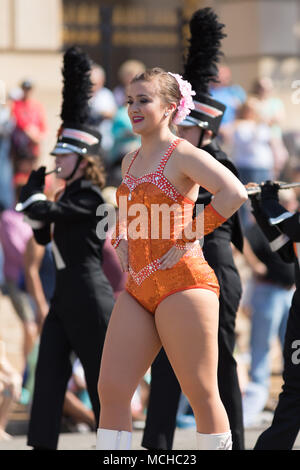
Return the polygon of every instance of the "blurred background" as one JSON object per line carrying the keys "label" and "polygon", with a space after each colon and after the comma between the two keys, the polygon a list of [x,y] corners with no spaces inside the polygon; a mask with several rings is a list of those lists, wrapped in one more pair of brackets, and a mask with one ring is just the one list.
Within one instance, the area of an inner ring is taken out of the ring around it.
{"label": "blurred background", "polygon": [[0,79],[5,82],[7,90],[17,86],[26,77],[30,77],[36,84],[36,95],[45,107],[49,128],[43,154],[48,155],[59,121],[62,53],[67,47],[76,43],[88,52],[95,61],[103,66],[106,72],[106,87],[113,88],[118,84],[118,68],[125,59],[139,59],[149,66],[161,66],[171,71],[180,71],[182,67],[182,56],[188,35],[188,22],[194,10],[207,6],[213,7],[226,27],[227,38],[223,42],[224,60],[231,70],[233,80],[249,92],[255,78],[268,75],[273,79],[277,94],[284,102],[288,113],[283,124],[286,131],[298,130],[297,119],[300,110],[292,101],[293,92],[292,85],[295,80],[300,79],[300,0],[214,0],[210,1],[192,0],[43,0],[0,0]]}

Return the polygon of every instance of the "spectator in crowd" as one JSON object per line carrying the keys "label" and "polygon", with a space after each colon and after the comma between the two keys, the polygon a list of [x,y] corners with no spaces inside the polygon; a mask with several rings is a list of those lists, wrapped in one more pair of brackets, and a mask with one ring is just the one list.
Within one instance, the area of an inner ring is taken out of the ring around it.
{"label": "spectator in crowd", "polygon": [[[238,109],[237,118],[231,127],[230,132],[226,135],[230,140],[232,151],[231,155],[233,161],[238,169],[241,181],[245,184],[249,182],[262,183],[260,182],[272,179],[274,174],[274,158],[272,148],[272,135],[270,127],[262,118],[260,112],[260,103],[258,99],[254,97],[249,97],[245,103]],[[244,226],[249,225],[249,204],[245,204],[241,209],[241,215]]]}
{"label": "spectator in crowd", "polygon": [[233,124],[232,133],[232,157],[238,168],[242,182],[245,184],[249,182],[261,183],[261,182],[272,178],[274,173],[274,159],[271,145],[272,143],[272,135],[270,127],[262,118],[260,112],[261,110],[260,103],[255,97],[251,97],[238,109],[237,118]]}
{"label": "spectator in crowd", "polygon": [[90,125],[96,126],[102,137],[101,145],[103,150],[108,153],[112,147],[113,141],[111,130],[112,126],[112,120],[117,110],[117,106],[112,91],[105,87],[106,74],[104,69],[100,65],[94,64],[91,74],[91,80],[93,84],[92,96],[90,102],[91,116],[89,120]]}
{"label": "spectator in crowd", "polygon": [[4,342],[0,340],[0,440],[8,440],[12,437],[6,432],[6,428],[8,421],[10,411],[14,402],[19,399],[21,390],[21,382],[22,382],[20,374],[14,369],[8,360],[5,353],[5,346]]}
{"label": "spectator in crowd", "polygon": [[9,101],[5,104],[0,104],[0,211],[7,209],[12,208],[14,200],[13,187],[12,180],[13,174],[11,162],[10,157],[10,139],[14,126],[14,121],[11,114],[11,109]]}
{"label": "spectator in crowd", "polygon": [[0,290],[1,292],[4,282],[4,256],[2,246],[0,241]]}
{"label": "spectator in crowd", "polygon": [[146,411],[148,406],[149,400],[150,389],[151,373],[151,369],[149,369],[144,376],[140,382],[132,398],[131,403],[131,409],[133,425],[133,429],[144,429],[146,420]]}
{"label": "spectator in crowd", "polygon": [[[271,370],[270,361],[270,353],[275,337],[279,338],[283,350],[286,326],[294,290],[294,264],[285,263],[276,251],[272,251],[271,245],[255,221],[247,228],[246,235],[250,246],[258,260],[265,265],[265,274],[257,270],[249,255],[249,251],[245,243],[244,255],[252,268],[254,274],[250,289],[249,304],[251,315],[251,325],[250,346],[251,356],[250,381],[246,387],[243,400],[244,422],[246,427],[255,425],[268,400]],[[293,190],[281,190],[279,194],[281,204],[293,213],[299,205]]]}
{"label": "spectator in crowd", "polygon": [[51,249],[51,243],[45,246],[39,245],[32,236],[28,241],[25,252],[25,271],[26,287],[34,302],[36,313],[37,321],[40,331],[49,310],[49,305],[54,291],[55,281],[55,271]]}
{"label": "spectator in crowd", "polygon": [[118,71],[119,85],[116,86],[113,91],[116,102],[118,107],[123,107],[126,103],[127,97],[126,92],[126,88],[134,77],[134,76],[144,72],[146,67],[141,61],[135,60],[128,60],[123,62],[120,67]]}
{"label": "spectator in crowd", "polygon": [[253,87],[253,94],[257,97],[260,102],[260,112],[262,117],[269,125],[271,129],[272,139],[272,148],[274,156],[274,176],[278,177],[284,168],[289,156],[288,152],[283,140],[282,125],[285,118],[285,108],[282,100],[274,95],[274,87],[272,79],[269,77],[263,77],[255,80]]}
{"label": "spectator in crowd", "polygon": [[[0,214],[3,210],[12,208],[14,200],[13,187],[12,181],[13,173],[10,157],[10,138],[14,125],[9,104],[8,103],[2,104],[0,102]],[[3,269],[4,259],[3,250],[0,241],[0,286],[2,286],[4,282],[4,276]]]}
{"label": "spectator in crowd", "polygon": [[[55,284],[55,270],[51,246],[51,242],[44,246],[37,243],[33,235],[27,243],[24,255],[24,269],[26,289],[32,298],[40,333],[45,319],[48,313],[50,302],[54,292]],[[48,199],[52,201],[59,195],[64,185],[51,175],[47,175],[45,181],[45,193]],[[30,225],[30,220],[25,215],[24,220]]]}
{"label": "spectator in crowd", "polygon": [[221,129],[234,122],[238,108],[246,101],[247,96],[245,91],[240,85],[232,83],[232,74],[230,69],[227,65],[223,65],[219,67],[219,71],[218,78],[219,82],[212,85],[210,91],[212,98],[226,105],[226,109],[223,116],[222,121]]}
{"label": "spectator in crowd", "polygon": [[140,137],[133,133],[131,123],[127,111],[127,106],[124,105],[118,109],[112,124],[112,132],[114,143],[110,153],[110,158],[108,172],[108,177],[107,181],[109,185],[118,186],[121,182],[122,178],[121,173],[121,163],[124,155],[137,149],[140,145]]}
{"label": "spectator in crowd", "polygon": [[65,396],[63,411],[64,417],[68,417],[70,421],[68,424],[68,428],[72,431],[84,432],[94,430],[96,424],[94,414],[92,410],[92,406],[87,389],[84,371],[80,361],[77,357],[73,362],[72,374],[68,384]]}
{"label": "spectator in crowd", "polygon": [[21,84],[21,88],[23,93],[22,98],[14,101],[12,107],[12,114],[15,120],[16,125],[12,135],[11,146],[11,151],[15,172],[30,172],[36,164],[41,152],[41,144],[44,138],[46,131],[46,121],[44,109],[41,104],[37,100],[32,98],[34,87],[33,83],[29,80],[24,80]]}
{"label": "spectator in crowd", "polygon": [[[27,357],[34,345],[37,335],[37,327],[33,310],[28,295],[24,290],[22,285],[24,276],[24,255],[27,243],[29,239],[32,235],[32,231],[28,224],[23,220],[23,215],[17,212],[13,209],[8,209],[2,212],[0,222],[0,241],[2,245],[4,256],[4,273],[5,279],[4,292],[9,295],[11,301],[17,314],[21,319],[24,330],[24,365],[25,367]],[[27,175],[21,174],[16,174],[14,178],[14,182],[17,200],[21,189],[27,180]]]}
{"label": "spectator in crowd", "polygon": [[[40,335],[44,321],[48,313],[51,299],[53,295],[55,286],[55,270],[51,248],[51,242],[45,246],[39,245],[32,236],[28,241],[24,255],[24,269],[26,290],[31,297],[36,319],[38,331],[38,335]],[[27,363],[26,372],[23,383],[23,394],[22,392],[23,403],[29,403],[32,397],[34,388],[34,380],[39,348],[39,336],[38,336],[32,350],[28,356]]]}

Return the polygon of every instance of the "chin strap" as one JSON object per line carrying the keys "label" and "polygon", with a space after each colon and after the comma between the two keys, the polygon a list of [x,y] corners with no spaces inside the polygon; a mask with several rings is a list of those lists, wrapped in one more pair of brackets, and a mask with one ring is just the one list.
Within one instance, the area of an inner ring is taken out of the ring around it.
{"label": "chin strap", "polygon": [[64,178],[66,182],[67,181],[68,181],[72,179],[78,169],[83,157],[81,155],[77,154],[77,161],[73,170],[69,176]]}
{"label": "chin strap", "polygon": [[199,150],[202,146],[202,144],[204,136],[206,129],[201,128],[201,133],[199,139],[198,146]]}

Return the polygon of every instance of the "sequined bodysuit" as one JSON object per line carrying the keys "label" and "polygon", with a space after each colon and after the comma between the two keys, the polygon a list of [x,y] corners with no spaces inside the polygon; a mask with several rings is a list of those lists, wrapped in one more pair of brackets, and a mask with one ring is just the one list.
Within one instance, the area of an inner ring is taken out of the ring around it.
{"label": "sequined bodysuit", "polygon": [[[192,247],[179,261],[176,265],[169,269],[160,270],[160,259],[175,243],[177,234],[181,226],[183,210],[193,212],[194,202],[181,195],[178,191],[168,180],[164,175],[164,169],[173,151],[182,139],[175,139],[164,154],[156,171],[140,177],[135,177],[130,174],[131,167],[140,150],[135,152],[128,169],[117,191],[117,201],[120,209],[120,197],[127,201],[127,232],[129,255],[129,274],[126,289],[144,308],[153,314],[161,301],[173,293],[189,289],[198,288],[208,289],[219,295],[219,286],[216,276],[204,258],[199,242],[194,242]],[[167,218],[157,214],[158,207],[175,210],[166,210],[165,215],[170,214],[169,237],[163,233]],[[138,218],[144,216],[140,224],[140,238],[130,236],[133,224],[136,229],[138,225],[136,207],[141,211]],[[142,224],[146,216],[146,223]],[[143,206],[133,206],[139,204]]]}

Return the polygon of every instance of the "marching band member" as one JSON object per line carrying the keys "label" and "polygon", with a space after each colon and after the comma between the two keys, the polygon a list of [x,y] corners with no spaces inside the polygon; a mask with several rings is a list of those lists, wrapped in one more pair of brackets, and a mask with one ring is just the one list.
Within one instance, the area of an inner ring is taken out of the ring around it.
{"label": "marching band member", "polygon": [[36,241],[44,246],[51,241],[56,267],[56,286],[49,311],[42,330],[36,374],[34,394],[29,427],[28,444],[37,450],[56,448],[59,434],[63,403],[67,384],[72,372],[71,351],[80,359],[84,370],[87,386],[96,420],[99,418],[99,400],[97,390],[97,385],[102,349],[107,327],[114,301],[112,289],[101,267],[101,254],[104,241],[98,238],[96,230],[99,219],[96,214],[98,206],[104,203],[100,188],[104,185],[104,176],[99,154],[101,136],[94,130],[86,126],[91,85],[90,76],[90,62],[87,56],[76,48],[71,48],[65,53],[63,75],[64,79],[63,102],[61,116],[63,123],[59,131],[57,143],[52,153],[56,159],[56,166],[60,171],[57,176],[65,182],[65,188],[55,202],[47,200],[43,192],[45,173],[45,166],[32,172],[26,185],[23,189],[17,209],[25,213],[34,230]]}

